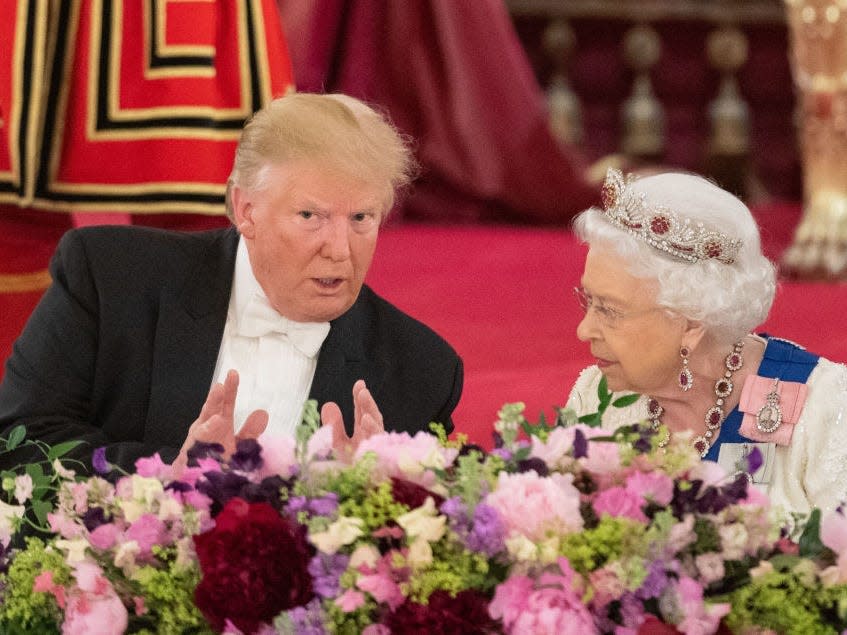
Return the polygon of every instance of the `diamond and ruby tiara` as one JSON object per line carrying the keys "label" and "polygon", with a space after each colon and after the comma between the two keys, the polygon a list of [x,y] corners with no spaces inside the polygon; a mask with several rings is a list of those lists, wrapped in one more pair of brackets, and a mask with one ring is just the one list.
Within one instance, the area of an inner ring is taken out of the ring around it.
{"label": "diamond and ruby tiara", "polygon": [[670,209],[662,207],[649,208],[644,194],[633,191],[631,185],[636,178],[632,175],[625,177],[620,170],[609,168],[602,189],[602,199],[605,217],[613,224],[654,247],[675,257],[692,263],[708,259],[715,259],[727,264],[732,264],[742,244],[741,240],[733,239],[722,233],[708,229],[701,223],[694,223],[689,219],[682,218]]}

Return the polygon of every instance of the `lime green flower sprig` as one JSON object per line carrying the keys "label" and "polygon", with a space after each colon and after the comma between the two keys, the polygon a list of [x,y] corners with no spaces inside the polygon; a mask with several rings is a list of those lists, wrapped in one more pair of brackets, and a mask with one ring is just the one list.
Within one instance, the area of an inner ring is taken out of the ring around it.
{"label": "lime green flower sprig", "polygon": [[30,512],[10,521],[17,530],[23,523],[38,531],[48,532],[47,514],[52,508],[52,500],[62,479],[74,478],[75,474],[65,464],[77,464],[83,468],[81,461],[66,458],[68,453],[84,442],[77,440],[68,441],[51,446],[41,440],[26,439],[26,428],[22,425],[18,425],[11,430],[6,438],[0,437],[0,457],[25,448],[35,448],[44,458],[38,461],[30,462],[0,472],[0,503],[10,504],[16,501],[19,506],[26,505]]}

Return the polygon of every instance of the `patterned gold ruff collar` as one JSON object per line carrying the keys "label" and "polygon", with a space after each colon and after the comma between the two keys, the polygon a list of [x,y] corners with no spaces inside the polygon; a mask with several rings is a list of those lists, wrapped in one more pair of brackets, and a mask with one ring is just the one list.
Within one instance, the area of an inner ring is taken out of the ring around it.
{"label": "patterned gold ruff collar", "polygon": [[609,168],[602,189],[603,213],[608,221],[655,248],[665,252],[678,259],[693,263],[709,259],[715,259],[726,264],[732,264],[743,242],[705,227],[702,223],[691,221],[664,207],[649,207],[645,194],[635,192],[631,186],[636,179],[633,175],[624,176],[620,170]]}

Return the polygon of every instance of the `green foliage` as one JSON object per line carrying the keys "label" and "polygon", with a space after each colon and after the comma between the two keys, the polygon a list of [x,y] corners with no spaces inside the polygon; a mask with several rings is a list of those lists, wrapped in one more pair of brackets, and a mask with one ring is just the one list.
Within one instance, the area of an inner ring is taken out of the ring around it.
{"label": "green foliage", "polygon": [[820,556],[826,549],[820,538],[820,528],[821,514],[820,509],[815,508],[811,513],[800,536],[798,543],[799,547],[799,554],[803,557],[815,558]]}
{"label": "green foliage", "polygon": [[708,519],[704,518],[696,518],[694,525],[694,532],[696,536],[696,540],[692,546],[693,555],[700,555],[706,553],[721,551],[721,539],[715,524]]}
{"label": "green foliage", "polygon": [[606,377],[604,375],[598,384],[597,390],[598,400],[598,407],[596,412],[584,415],[579,418],[579,422],[583,423],[592,427],[600,427],[602,424],[602,416],[610,405],[616,408],[623,408],[633,404],[640,398],[640,395],[635,393],[619,397],[613,400],[613,394],[608,388]]}
{"label": "green foliage", "polygon": [[392,494],[392,486],[390,482],[386,481],[373,488],[366,490],[362,498],[347,498],[339,502],[339,515],[344,516],[361,518],[365,524],[363,530],[367,532],[383,527],[390,521],[408,512],[409,507],[395,501]]}
{"label": "green foliage", "polygon": [[825,635],[841,632],[847,625],[841,608],[847,599],[847,586],[823,587],[817,584],[807,585],[806,576],[794,570],[775,570],[754,580],[752,584],[739,588],[726,598],[732,605],[732,610],[724,621],[733,632],[743,632],[743,627],[752,624],[787,635]]}
{"label": "green foliage", "polygon": [[560,554],[566,557],[576,572],[587,574],[602,566],[609,560],[619,558],[626,550],[626,545],[634,545],[643,535],[645,526],[629,519],[604,515],[595,527],[565,536],[560,547]]}
{"label": "green foliage", "polygon": [[33,586],[37,577],[45,571],[49,570],[53,572],[53,581],[58,584],[65,584],[70,581],[70,572],[60,552],[45,547],[45,543],[37,538],[31,537],[26,539],[26,549],[17,553],[6,574],[0,575],[0,586],[3,590],[0,603],[0,626],[8,633],[46,633],[57,632],[62,621],[62,615],[54,597],[49,593],[32,592]]}
{"label": "green foliage", "polygon": [[409,582],[409,597],[415,602],[426,603],[430,595],[437,590],[444,590],[456,594],[465,589],[471,588],[486,591],[490,590],[501,580],[489,575],[490,569],[488,561],[483,555],[471,552],[460,546],[440,541],[433,545],[433,560],[424,570],[416,572]]}
{"label": "green foliage", "polygon": [[167,569],[156,569],[149,566],[143,567],[134,574],[133,579],[138,585],[138,595],[144,598],[147,612],[144,616],[131,616],[130,631],[142,630],[159,635],[167,635],[174,633],[204,635],[213,633],[193,601],[194,589],[201,579],[198,567],[184,567],[172,561]]}
{"label": "green foliage", "polygon": [[27,502],[27,512],[22,522],[41,532],[49,532],[47,514],[52,508],[59,478],[54,469],[54,462],[61,459],[68,463],[82,465],[79,461],[67,459],[66,455],[80,445],[83,441],[68,441],[52,446],[38,440],[26,439],[26,428],[21,424],[11,430],[6,438],[0,437],[0,456],[25,448],[31,448],[44,457],[42,460],[25,463],[4,471],[0,475],[5,502],[12,503],[15,489],[15,478],[27,474],[32,480],[32,496]]}

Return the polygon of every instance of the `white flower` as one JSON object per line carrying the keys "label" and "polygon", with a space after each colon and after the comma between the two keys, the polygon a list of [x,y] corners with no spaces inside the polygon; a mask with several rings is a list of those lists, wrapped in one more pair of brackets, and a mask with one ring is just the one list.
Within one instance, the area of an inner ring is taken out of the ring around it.
{"label": "white flower", "polygon": [[701,577],[702,582],[707,585],[717,581],[723,579],[725,573],[723,557],[717,553],[712,552],[701,554],[696,556],[695,561],[698,571]]}
{"label": "white flower", "polygon": [[69,540],[61,539],[55,542],[56,547],[67,553],[65,558],[68,564],[72,566],[85,561],[85,553],[89,543],[85,538],[77,538]]}
{"label": "white flower", "polygon": [[409,547],[407,555],[407,563],[414,569],[419,569],[431,563],[433,555],[430,543],[422,539],[418,539],[413,541]]}
{"label": "white flower", "polygon": [[548,565],[557,562],[559,555],[559,549],[561,541],[559,536],[553,535],[537,544],[539,562],[543,565]]}
{"label": "white flower", "polygon": [[360,545],[355,549],[350,558],[349,565],[350,569],[357,569],[363,565],[373,569],[380,557],[379,551],[372,545]]}
{"label": "white flower", "polygon": [[55,459],[52,463],[52,467],[55,473],[60,477],[64,479],[68,479],[72,480],[75,476],[75,472],[64,467],[59,459]]}
{"label": "white flower", "polygon": [[138,567],[137,567],[135,558],[141,550],[138,544],[134,539],[120,544],[115,552],[113,562],[115,566],[121,568],[127,576],[131,576]]}
{"label": "white flower", "polygon": [[0,543],[4,548],[8,546],[20,520],[24,516],[25,508],[21,505],[10,505],[0,500]]}
{"label": "white flower", "polygon": [[721,551],[725,560],[739,560],[745,555],[745,548],[749,539],[749,535],[746,527],[741,523],[731,523],[726,525],[722,525],[717,529],[721,539]]}
{"label": "white flower", "polygon": [[142,477],[134,474],[131,478],[133,499],[145,502],[148,506],[161,499],[164,492],[163,484],[159,479],[148,477]]}
{"label": "white flower", "polygon": [[446,517],[438,514],[432,497],[427,497],[426,502],[421,506],[397,518],[397,522],[412,540],[421,539],[430,542],[439,540],[444,534],[446,530]]}
{"label": "white flower", "polygon": [[508,551],[510,555],[520,562],[532,562],[538,560],[539,554],[538,547],[531,540],[521,533],[513,532],[510,536],[506,538],[505,543]]}
{"label": "white flower", "polygon": [[165,521],[172,520],[179,520],[183,515],[183,507],[177,499],[168,496],[163,498],[160,502],[160,505],[157,516],[159,520]]}
{"label": "white flower", "polygon": [[28,474],[17,475],[14,482],[15,484],[14,497],[21,505],[31,498],[33,489],[33,484],[32,477]]}
{"label": "white flower", "polygon": [[309,540],[322,552],[331,555],[337,552],[340,547],[352,543],[363,534],[362,528],[364,521],[359,518],[341,516],[324,531],[309,535]]}
{"label": "white flower", "polygon": [[757,566],[750,569],[749,572],[750,576],[754,579],[765,575],[770,573],[774,571],[774,567],[772,563],[768,561],[762,560]]}
{"label": "white flower", "polygon": [[131,524],[137,520],[143,515],[149,511],[146,505],[140,502],[132,500],[120,500],[118,504],[123,512],[126,521]]}

